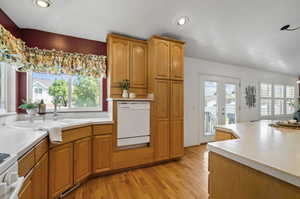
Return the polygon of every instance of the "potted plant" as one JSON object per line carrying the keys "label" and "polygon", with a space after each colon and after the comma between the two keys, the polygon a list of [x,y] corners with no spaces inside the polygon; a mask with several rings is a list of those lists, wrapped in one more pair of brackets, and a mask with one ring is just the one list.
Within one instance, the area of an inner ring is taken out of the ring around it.
{"label": "potted plant", "polygon": [[34,102],[33,103],[31,99],[27,100],[26,102],[26,100],[22,100],[22,104],[18,107],[21,109],[26,110],[26,114],[27,113],[29,117],[29,121],[32,122],[33,122],[33,117],[35,113],[36,115],[36,110],[38,106],[38,104]]}
{"label": "potted plant", "polygon": [[128,98],[129,96],[128,91],[130,82],[129,84],[129,80],[122,80],[124,81],[120,82],[120,86],[123,91],[122,93],[122,97],[124,98]]}
{"label": "potted plant", "polygon": [[[296,122],[300,122],[300,105],[298,108],[295,104],[294,106],[296,107],[294,108],[298,110],[293,114],[293,119],[296,120],[298,121]],[[292,103],[291,105],[293,105]]]}

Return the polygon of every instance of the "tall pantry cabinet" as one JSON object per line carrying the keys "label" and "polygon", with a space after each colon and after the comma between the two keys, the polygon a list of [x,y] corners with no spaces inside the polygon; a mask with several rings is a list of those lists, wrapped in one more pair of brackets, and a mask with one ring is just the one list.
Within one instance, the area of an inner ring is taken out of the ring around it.
{"label": "tall pantry cabinet", "polygon": [[148,63],[148,93],[153,93],[154,99],[153,109],[151,117],[152,121],[151,126],[153,130],[154,148],[155,153],[154,155],[155,161],[166,160],[172,158],[177,158],[182,156],[184,152],[183,143],[183,130],[184,126],[183,117],[183,91],[184,69],[184,43],[180,41],[170,39],[165,37],[153,36],[148,43],[149,56]]}

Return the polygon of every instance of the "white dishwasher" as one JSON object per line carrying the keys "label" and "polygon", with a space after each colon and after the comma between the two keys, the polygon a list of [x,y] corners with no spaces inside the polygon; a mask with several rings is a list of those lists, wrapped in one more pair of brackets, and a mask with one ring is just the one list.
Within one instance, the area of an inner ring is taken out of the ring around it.
{"label": "white dishwasher", "polygon": [[122,147],[126,146],[135,145],[146,144],[150,142],[150,102],[140,102],[134,101],[136,102],[118,102],[117,107],[118,116],[117,123],[117,143],[118,147]]}

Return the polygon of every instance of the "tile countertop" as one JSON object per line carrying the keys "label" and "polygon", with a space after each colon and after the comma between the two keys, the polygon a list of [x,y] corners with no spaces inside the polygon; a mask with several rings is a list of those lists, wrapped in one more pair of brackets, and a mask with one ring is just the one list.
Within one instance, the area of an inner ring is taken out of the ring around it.
{"label": "tile countertop", "polygon": [[46,123],[40,120],[34,121],[33,125],[26,121],[19,121],[7,124],[6,126],[0,127],[0,152],[7,153],[15,155],[19,158],[23,155],[35,145],[41,141],[44,138],[48,136],[48,131],[37,130],[40,128],[48,128],[52,126],[58,126],[62,127],[62,130],[66,130],[74,128],[77,128],[89,125],[98,124],[110,124],[114,122],[108,118],[87,118],[85,119],[61,119],[57,121],[50,120],[46,120]]}
{"label": "tile countertop", "polygon": [[223,131],[227,131],[234,134],[239,139],[209,143],[208,146],[209,151],[211,151],[233,160],[257,170],[294,185],[300,188],[300,130],[296,130],[270,127],[269,125],[273,121],[268,121],[264,121],[250,122],[219,126],[215,128]]}

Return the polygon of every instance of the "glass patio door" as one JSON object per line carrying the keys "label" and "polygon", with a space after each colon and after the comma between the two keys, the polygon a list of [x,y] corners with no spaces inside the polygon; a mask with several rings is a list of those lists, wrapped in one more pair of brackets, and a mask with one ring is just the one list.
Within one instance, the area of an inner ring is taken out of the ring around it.
{"label": "glass patio door", "polygon": [[238,107],[239,80],[231,78],[227,78],[214,76],[201,76],[201,100],[200,105],[202,115],[201,120],[202,125],[201,126],[202,134],[200,138],[201,142],[207,142],[212,141],[215,134],[215,126],[218,125],[229,124],[233,124],[237,122],[238,116]]}

